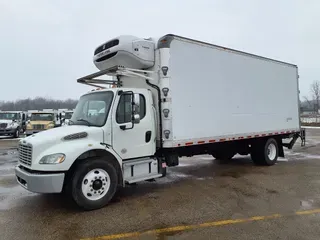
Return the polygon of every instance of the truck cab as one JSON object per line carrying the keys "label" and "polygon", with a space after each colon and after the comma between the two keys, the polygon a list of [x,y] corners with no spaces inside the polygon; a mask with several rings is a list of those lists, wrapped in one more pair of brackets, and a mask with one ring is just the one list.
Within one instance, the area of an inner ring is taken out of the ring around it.
{"label": "truck cab", "polygon": [[29,136],[36,133],[54,128],[55,127],[56,115],[54,112],[48,111],[39,111],[35,112],[31,112],[30,115],[30,116],[27,122],[26,131],[26,135]]}
{"label": "truck cab", "polygon": [[[110,201],[118,187],[137,182],[156,178],[164,176],[166,167],[162,159],[155,156],[157,150],[158,118],[156,111],[157,103],[154,99],[154,94],[157,90],[152,91],[144,86],[134,84],[129,87],[120,87],[118,78],[113,75],[114,71],[109,72],[109,68],[117,67],[120,63],[130,67],[146,68],[154,66],[154,42],[129,36],[121,36],[120,45],[116,47],[117,54],[115,58],[106,57],[111,50],[100,45],[95,51],[94,61],[99,69],[99,76],[104,75],[104,70],[108,70],[107,74],[113,79],[102,82],[112,87],[103,87],[99,86],[81,96],[67,126],[60,128],[53,128],[54,115],[44,112],[32,113],[27,129],[27,135],[37,133],[22,140],[19,144],[19,164],[16,168],[17,181],[23,187],[33,192],[44,193],[55,193],[66,191],[79,206],[86,209],[96,209],[105,205]],[[138,73],[138,80],[151,79],[142,73]],[[130,74],[133,81],[137,81],[137,75]],[[113,45],[106,42],[107,47]],[[80,83],[84,79],[78,79]]]}
{"label": "truck cab", "polygon": [[0,136],[12,136],[16,138],[17,138],[21,135],[20,134],[24,132],[26,128],[26,113],[21,111],[0,111]]}

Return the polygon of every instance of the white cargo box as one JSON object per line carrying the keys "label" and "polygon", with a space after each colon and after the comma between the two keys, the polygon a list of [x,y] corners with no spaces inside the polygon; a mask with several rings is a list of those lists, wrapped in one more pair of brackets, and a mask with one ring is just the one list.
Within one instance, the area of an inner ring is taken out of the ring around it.
{"label": "white cargo box", "polygon": [[290,64],[261,57],[172,35],[166,35],[159,44],[160,51],[168,51],[169,57],[167,75],[162,78],[168,89],[167,102],[162,103],[163,107],[169,110],[168,117],[163,116],[163,131],[171,131],[164,143],[164,147],[174,147],[197,143],[210,142],[259,136],[266,134],[279,134],[300,130],[298,75],[297,66]]}

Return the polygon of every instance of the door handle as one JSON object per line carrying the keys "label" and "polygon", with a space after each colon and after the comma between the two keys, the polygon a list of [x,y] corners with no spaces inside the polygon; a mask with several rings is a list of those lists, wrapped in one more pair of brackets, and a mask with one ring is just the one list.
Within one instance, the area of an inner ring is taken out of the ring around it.
{"label": "door handle", "polygon": [[147,143],[151,140],[151,136],[152,132],[151,131],[147,131],[145,135],[145,142]]}

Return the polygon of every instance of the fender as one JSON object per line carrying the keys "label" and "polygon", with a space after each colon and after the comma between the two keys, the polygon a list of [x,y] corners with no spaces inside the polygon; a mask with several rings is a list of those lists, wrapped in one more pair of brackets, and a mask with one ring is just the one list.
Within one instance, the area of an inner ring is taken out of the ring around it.
{"label": "fender", "polygon": [[111,162],[115,167],[118,173],[118,180],[119,186],[120,186],[124,187],[125,185],[124,178],[123,180],[122,160],[111,147],[105,148],[100,148],[102,147],[99,148],[91,149],[85,152],[84,152],[80,155],[78,157],[73,163],[67,173],[67,178],[71,177],[74,171],[78,165],[79,164],[86,159],[96,157],[105,159],[107,161]]}

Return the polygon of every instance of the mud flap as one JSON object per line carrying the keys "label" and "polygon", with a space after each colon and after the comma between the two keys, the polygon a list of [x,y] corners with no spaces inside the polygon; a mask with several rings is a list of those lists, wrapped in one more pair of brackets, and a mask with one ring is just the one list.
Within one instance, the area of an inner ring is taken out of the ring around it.
{"label": "mud flap", "polygon": [[277,139],[278,147],[278,156],[284,158],[285,157],[284,154],[284,148],[283,150],[284,142],[283,144],[282,139]]}

